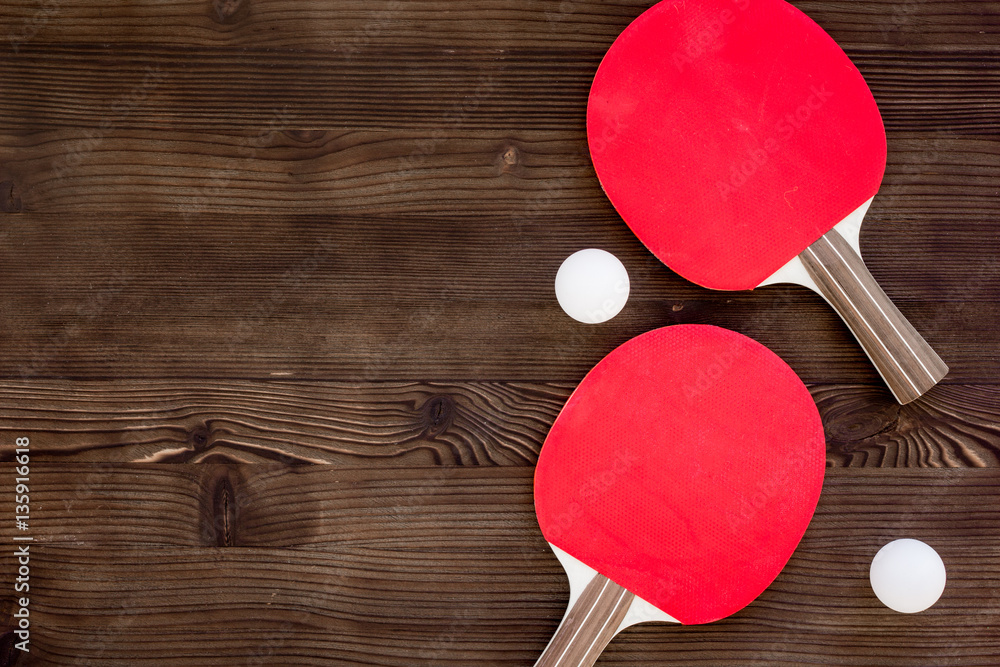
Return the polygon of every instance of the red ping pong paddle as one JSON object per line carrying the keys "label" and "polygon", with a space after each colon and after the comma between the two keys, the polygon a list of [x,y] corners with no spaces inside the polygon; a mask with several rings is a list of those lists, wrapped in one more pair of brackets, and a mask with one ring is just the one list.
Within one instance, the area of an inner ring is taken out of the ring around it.
{"label": "red ping pong paddle", "polygon": [[639,16],[614,42],[598,69],[590,93],[587,116],[589,146],[596,172],[609,199],[639,239],[662,261],[680,275],[704,287],[727,290],[748,289],[778,282],[794,282],[814,289],[832,305],[848,325],[901,404],[919,397],[948,373],[945,364],[898,311],[867,270],[859,254],[860,223],[880,185],[886,163],[886,138],[880,114],[865,80],[836,42],[805,14],[782,0],[664,0]]}
{"label": "red ping pong paddle", "polygon": [[655,620],[697,624],[718,620],[746,606],[773,581],[795,549],[812,516],[821,491],[825,466],[825,439],[818,411],[806,387],[784,362],[764,346],[740,334],[710,325],[676,325],[648,332],[616,348],[589,373],[568,400],[543,443],[534,479],[535,507],[541,531],[566,569],[571,585],[570,609],[535,667],[591,666],[616,632],[638,622]]}

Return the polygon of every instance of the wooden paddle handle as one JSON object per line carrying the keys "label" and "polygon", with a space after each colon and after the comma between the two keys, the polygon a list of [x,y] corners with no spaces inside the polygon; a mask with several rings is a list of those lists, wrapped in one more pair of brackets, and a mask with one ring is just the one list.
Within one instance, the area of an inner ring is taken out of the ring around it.
{"label": "wooden paddle handle", "polygon": [[594,664],[607,644],[611,641],[625,616],[634,598],[634,594],[599,573],[589,583],[573,606],[567,613],[549,644],[534,667],[589,667]]}
{"label": "wooden paddle handle", "polygon": [[895,307],[873,278],[856,252],[836,230],[831,230],[800,254],[799,258],[825,298],[831,303],[854,334],[901,405],[915,400],[931,388],[947,374],[948,367]]}

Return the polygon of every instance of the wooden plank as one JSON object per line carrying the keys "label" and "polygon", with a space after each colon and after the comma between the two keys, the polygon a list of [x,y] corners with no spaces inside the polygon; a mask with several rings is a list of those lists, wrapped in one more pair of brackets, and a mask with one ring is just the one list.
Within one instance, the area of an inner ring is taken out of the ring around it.
{"label": "wooden plank", "polygon": [[[600,328],[584,330],[556,309],[555,300],[536,301],[490,298],[477,301],[391,298],[374,301],[326,296],[316,288],[282,305],[282,312],[261,316],[253,310],[256,301],[245,302],[236,312],[211,319],[195,310],[199,301],[221,300],[238,292],[195,291],[190,301],[176,291],[156,303],[148,290],[75,318],[68,312],[93,296],[82,288],[53,301],[64,311],[37,321],[2,318],[16,325],[4,339],[0,367],[7,379],[122,379],[144,377],[183,378],[343,380],[508,380],[575,382],[618,344],[656,327],[677,323],[701,323],[726,327],[754,337],[780,355],[807,382],[880,384],[868,360],[835,314],[802,288],[746,296],[685,301],[669,294],[658,300],[629,299],[628,312]],[[989,303],[940,311],[937,304],[921,303],[900,306],[952,368],[945,384],[995,383],[1000,360],[984,356],[984,344],[1000,320],[1000,307]],[[947,329],[920,325],[951,314]],[[144,303],[139,312],[127,310],[128,303]],[[184,305],[176,311],[160,310],[176,303]]]}
{"label": "wooden plank", "polygon": [[[575,382],[617,344],[655,327],[678,322],[716,323],[755,337],[786,359],[806,382],[878,383],[874,371],[839,319],[816,296],[802,288],[779,286],[752,292],[717,292],[701,289],[671,273],[652,257],[617,217],[589,218],[553,214],[522,220],[501,215],[468,217],[260,216],[251,217],[199,214],[185,223],[175,217],[81,216],[69,227],[63,217],[22,215],[8,225],[0,243],[0,280],[8,290],[0,317],[0,378],[180,377],[369,380],[542,380]],[[890,296],[951,367],[950,383],[995,383],[1000,360],[982,354],[1000,320],[1000,308],[992,298],[1000,279],[992,226],[965,222],[952,250],[939,235],[940,220],[896,218],[894,236],[920,231],[941,253],[884,253],[870,266]],[[561,260],[577,249],[597,246],[617,254],[631,273],[632,295],[622,314],[600,327],[580,325],[563,314],[552,294],[553,279]]]}
{"label": "wooden plank", "polygon": [[[262,134],[140,133],[131,130],[89,141],[84,130],[0,136],[0,177],[7,186],[9,221],[0,236],[20,257],[7,260],[13,274],[22,265],[58,261],[46,274],[84,276],[95,269],[82,264],[100,243],[100,252],[124,253],[115,238],[130,246],[127,256],[110,258],[124,268],[135,253],[178,253],[183,238],[214,253],[248,249],[240,231],[252,220],[263,242],[274,244],[275,254],[301,253],[303,263],[318,252],[312,243],[350,245],[347,235],[380,231],[361,229],[367,216],[387,216],[379,225],[402,225],[428,242],[454,247],[445,236],[417,227],[440,226],[452,240],[483,243],[489,256],[504,253],[504,267],[522,253],[594,239],[632,254],[631,265],[649,260],[638,243],[631,243],[593,174],[582,133],[524,132],[515,139],[503,133],[454,132],[430,141],[415,132],[302,133],[273,131]],[[986,300],[1000,287],[1000,249],[991,223],[1000,212],[1000,200],[994,184],[1000,176],[1000,142],[961,138],[943,131],[932,135],[890,134],[890,159],[885,180],[863,232],[865,256],[882,285],[899,299],[918,297],[939,301]],[[300,248],[290,245],[292,230],[305,224],[323,225],[329,236],[306,238]],[[88,230],[60,239],[68,214],[84,223]],[[317,220],[289,220],[274,226],[258,217],[324,216]],[[446,259],[471,261],[458,245]],[[104,216],[110,208],[141,220]],[[255,269],[263,260],[260,246],[252,248]],[[533,285],[520,284],[519,292],[537,293]],[[389,243],[387,238],[372,238],[367,243]],[[182,228],[182,233],[149,226]]]}
{"label": "wooden plank", "polygon": [[[30,535],[40,544],[89,548],[160,547],[254,547],[259,548],[431,550],[450,543],[448,550],[483,548],[484,541],[500,552],[520,546],[526,533],[536,532],[531,495],[532,467],[432,466],[378,467],[301,466],[203,463],[199,464],[48,463],[36,458],[31,465],[31,504]],[[816,521],[830,531],[826,536],[869,538],[882,534],[878,525],[881,516],[898,531],[970,531],[970,537],[997,536],[985,518],[999,510],[986,500],[999,492],[1000,466],[981,469],[962,468],[882,470],[828,467],[824,498],[832,494],[842,520],[824,519],[824,502]],[[0,498],[0,508],[13,515],[13,496]],[[2,462],[0,472],[12,478],[15,465]],[[926,485],[926,492],[903,498],[915,485]],[[982,503],[962,494],[984,492]],[[449,537],[449,526],[461,529]],[[939,503],[941,512],[928,514]]]}
{"label": "wooden plank", "polygon": [[[592,168],[583,131],[523,131],[518,133],[456,129],[432,135],[415,130],[360,132],[297,132],[278,125],[263,132],[216,133],[115,129],[103,134],[80,129],[0,136],[1,178],[11,183],[20,202],[17,212],[36,214],[103,214],[111,208],[135,214],[168,212],[184,223],[203,213],[294,215],[362,212],[366,215],[428,214],[438,216],[505,215],[511,218],[558,211],[590,215],[610,211]],[[956,152],[989,148],[974,143],[947,147]]]}
{"label": "wooden plank", "polygon": [[[94,0],[50,5],[22,2],[0,6],[0,23],[8,28],[5,46],[21,48],[30,43],[111,43],[144,45],[154,43],[183,47],[193,44],[211,44],[235,48],[310,49],[351,52],[366,44],[403,44],[537,48],[550,49],[554,43],[579,48],[607,44],[636,16],[653,3],[648,0],[628,0],[612,3],[595,0],[542,0],[528,4],[506,0],[477,0],[449,8],[445,15],[436,3],[392,0],[342,0],[333,6],[323,0],[266,0],[204,3],[197,0],[180,0],[167,4],[149,0],[139,0],[124,6],[113,0]],[[978,0],[927,0],[903,2],[896,0],[868,0],[862,6],[849,0],[797,0],[793,2],[842,43],[880,43],[941,48],[955,44],[993,48],[1000,11],[995,3]]]}
{"label": "wooden plank", "polygon": [[[208,480],[225,466],[123,466],[105,469],[83,504],[46,501],[37,514],[37,542],[31,545],[32,664],[63,664],[71,658],[108,665],[313,664],[448,665],[528,665],[536,658],[562,615],[568,594],[566,581],[538,532],[531,501],[530,468],[419,470],[229,467],[239,493],[250,497],[241,504],[234,546],[205,546],[200,531],[185,538],[181,522],[173,524],[159,509],[165,501],[195,507],[207,502],[189,493],[213,488],[190,477],[192,469]],[[708,664],[977,665],[1000,650],[993,628],[1000,617],[1000,508],[998,470],[866,471],[829,469],[816,517],[786,569],[759,599],[729,619],[705,626],[650,625],[629,630],[611,644],[602,665]],[[902,536],[924,539],[937,549],[948,567],[948,587],[938,604],[920,615],[900,615],[883,608],[871,593],[867,578],[869,561],[883,543]],[[88,467],[39,465],[32,473],[42,494],[73,501],[71,485]],[[142,525],[136,516],[161,517],[161,526]],[[150,480],[150,484],[125,483],[134,474]],[[11,591],[3,592],[3,609],[11,609]],[[132,521],[127,530],[113,528],[121,520]],[[157,480],[175,477],[177,487]],[[108,490],[116,484],[124,499]]]}
{"label": "wooden plank", "polygon": [[[412,45],[386,32],[387,45],[367,44],[349,52],[200,45],[182,48],[153,42],[139,45],[109,43],[48,45],[27,41],[15,56],[0,61],[0,76],[14,93],[0,98],[0,119],[5,126],[26,131],[82,125],[105,133],[114,128],[171,128],[224,130],[234,126],[259,129],[278,124],[292,129],[357,130],[412,128],[447,130],[581,129],[584,125],[587,94],[596,69],[612,38],[590,48],[556,47],[535,49]],[[997,132],[1000,51],[953,46],[945,59],[937,48],[892,50],[868,47],[846,49],[861,70],[880,105],[886,127],[892,130],[950,130],[989,135]]]}
{"label": "wooden plank", "polygon": [[[6,185],[6,213],[64,217],[68,214],[104,217],[110,209],[126,215],[165,215],[184,224],[203,214],[233,214],[252,219],[261,215],[353,215],[462,217],[499,216],[524,225],[541,216],[564,214],[609,221],[617,219],[594,173],[583,128],[568,130],[477,131],[459,128],[433,134],[412,130],[353,132],[318,131],[298,132],[279,124],[265,130],[222,133],[112,129],[105,133],[82,129],[0,134],[0,178]],[[911,246],[926,246],[929,234],[956,233],[955,244],[1000,213],[1000,199],[995,184],[1000,175],[1000,141],[993,137],[966,138],[952,131],[930,133],[890,132],[888,168],[871,216],[881,233],[882,217],[897,216]],[[922,216],[938,216],[937,224],[928,229],[912,221]],[[967,222],[957,231],[942,223]],[[994,235],[974,241],[995,243]]]}
{"label": "wooden plank", "polygon": [[[249,462],[329,463],[352,467],[378,464],[393,468],[425,465],[532,466],[550,426],[575,385],[571,383],[527,382],[339,382],[335,383],[129,380],[116,382],[8,381],[0,383],[4,404],[0,414],[0,460],[11,460],[14,438],[30,436],[35,460],[53,462]],[[820,384],[810,387],[826,427],[829,467],[1000,467],[1000,389],[993,385],[950,385],[938,387],[920,401],[900,407],[883,387]]]}
{"label": "wooden plank", "polygon": [[[64,131],[2,136],[9,222],[0,232],[4,260],[0,275],[10,288],[10,305],[3,312],[7,377],[120,375],[125,365],[135,374],[257,376],[285,373],[315,377],[414,377],[477,377],[538,379],[540,368],[553,368],[550,379],[574,379],[609,348],[601,346],[569,370],[549,352],[604,339],[565,320],[551,299],[551,277],[562,258],[579,247],[602,246],[621,256],[632,273],[633,301],[613,327],[618,341],[656,325],[678,321],[706,321],[739,329],[775,346],[808,381],[872,382],[867,364],[839,323],[804,292],[780,288],[751,295],[702,291],[662,269],[629,233],[599,190],[578,133],[527,132],[518,140],[460,130],[424,145],[415,133],[245,133],[234,135],[121,132],[91,143],[85,133]],[[875,276],[952,367],[948,382],[992,382],[997,367],[979,368],[982,341],[998,324],[992,296],[1000,286],[1000,265],[992,221],[1000,211],[995,141],[941,134],[891,136],[890,168],[863,235],[866,258]],[[453,366],[443,368],[427,332],[446,321]],[[513,368],[504,354],[489,362],[478,355],[483,340],[530,363]],[[233,332],[261,352],[250,358],[232,345]],[[426,261],[400,261],[412,242],[419,242]],[[374,348],[404,358],[372,364]],[[192,359],[187,341],[212,354]],[[137,333],[121,315],[149,324]],[[809,347],[789,346],[789,328]],[[327,322],[350,323],[333,337]],[[67,213],[80,222],[67,235]],[[988,303],[973,313],[966,303],[983,300]],[[325,313],[323,320],[303,320],[304,314]],[[108,209],[130,212],[128,216],[105,216]]]}
{"label": "wooden plank", "polygon": [[450,383],[389,382],[343,383],[143,381],[131,380],[120,382],[8,382],[0,385],[5,400],[0,425],[1,457],[13,455],[5,434],[31,437],[34,458],[43,460],[169,462],[200,462],[218,460],[253,462],[333,463],[340,465],[534,465],[541,442],[572,389],[571,384],[476,382]]}
{"label": "wooden plank", "polygon": [[1000,462],[1000,430],[993,406],[1000,398],[996,386],[938,386],[917,402],[901,406],[886,396],[882,388],[814,385],[811,389],[823,419],[828,445],[828,466],[871,467],[996,467]]}

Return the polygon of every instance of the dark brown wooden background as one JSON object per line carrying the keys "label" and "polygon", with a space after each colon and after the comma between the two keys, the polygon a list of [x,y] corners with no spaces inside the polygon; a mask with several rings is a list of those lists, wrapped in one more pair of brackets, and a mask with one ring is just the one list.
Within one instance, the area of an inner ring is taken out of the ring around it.
{"label": "dark brown wooden background", "polygon": [[[671,322],[714,323],[751,335],[781,354],[809,384],[824,418],[829,444],[827,481],[815,520],[785,571],[760,599],[730,619],[704,627],[640,626],[614,640],[601,665],[1000,665],[1000,353],[1000,2],[944,0],[809,0],[796,3],[837,39],[864,73],[882,110],[889,140],[889,168],[861,239],[872,274],[952,368],[944,383],[915,404],[898,407],[835,315],[805,288],[773,287],[749,293],[713,293],[687,283],[656,262],[631,235],[603,196],[588,159],[584,128],[588,85],[607,46],[649,1],[409,0],[20,0],[0,5],[0,458],[0,536],[11,545],[14,438],[32,438],[31,654],[12,650],[13,587],[0,587],[2,665],[532,665],[564,612],[568,584],[535,525],[531,494],[532,467],[546,432],[575,383],[607,352],[634,335]],[[867,587],[868,564],[880,545],[904,535],[932,543],[946,561],[950,581],[941,602],[921,615],[900,615],[883,608]],[[633,293],[622,315],[602,326],[578,326],[559,310],[551,284],[561,259],[582,247],[604,247],[625,261]],[[3,546],[3,582],[15,571],[10,546]]]}

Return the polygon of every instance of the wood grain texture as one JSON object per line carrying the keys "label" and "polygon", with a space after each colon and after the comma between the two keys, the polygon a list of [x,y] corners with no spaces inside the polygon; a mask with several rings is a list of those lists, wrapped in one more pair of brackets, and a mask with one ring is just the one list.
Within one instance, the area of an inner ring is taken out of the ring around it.
{"label": "wood grain texture", "polygon": [[812,386],[812,392],[823,419],[828,445],[828,465],[855,467],[995,467],[1000,465],[1000,422],[991,407],[1000,397],[996,386],[960,387],[939,385],[917,402],[902,406],[894,405],[881,388],[857,386],[845,387]]}
{"label": "wood grain texture", "polygon": [[23,213],[103,214],[112,205],[117,212],[146,214],[170,211],[185,222],[202,212],[238,214],[346,214],[362,211],[367,215],[427,214],[457,217],[484,214],[505,216],[512,222],[532,214],[562,212],[598,214],[609,209],[591,166],[585,137],[576,131],[498,130],[479,131],[457,128],[433,134],[412,130],[348,132],[297,131],[277,122],[273,128],[230,134],[109,128],[108,133],[91,135],[90,130],[66,130],[0,136],[0,155],[5,156],[2,176],[16,185]]}
{"label": "wood grain texture", "polygon": [[[393,470],[419,465],[533,466],[546,434],[576,383],[536,382],[234,382],[125,380],[120,382],[10,381],[0,383],[5,406],[0,411],[0,460],[11,460],[15,437],[31,437],[34,460],[49,462],[241,462],[326,463],[352,467],[379,464]],[[994,385],[941,385],[915,403],[900,407],[883,386],[811,385],[827,434],[829,467],[1000,467],[1000,389]]]}
{"label": "wood grain texture", "polygon": [[[252,46],[274,49],[314,49],[351,52],[364,44],[420,44],[428,46],[513,46],[552,50],[554,43],[564,47],[606,46],[636,16],[653,3],[648,0],[628,0],[612,3],[595,0],[540,0],[529,7],[509,0],[484,0],[447,6],[447,15],[435,3],[392,0],[343,0],[332,6],[323,0],[265,0],[222,2],[183,0],[165,4],[150,0],[137,0],[126,7],[112,0],[60,3],[58,8],[15,2],[0,7],[0,22],[10,29],[9,47],[25,43],[160,44],[182,46],[213,44],[236,48]],[[942,51],[957,44],[991,50],[1000,31],[998,3],[978,0],[919,0],[903,3],[892,0],[870,0],[860,6],[849,0],[798,0],[794,3],[843,43],[933,47]]]}
{"label": "wood grain texture", "polygon": [[[671,274],[635,240],[602,195],[586,155],[585,102],[593,72],[610,42],[651,0],[517,0],[134,0],[20,0],[0,3],[0,458],[9,462],[14,437],[32,439],[32,654],[13,651],[11,587],[0,587],[0,666],[417,665],[532,665],[566,609],[567,583],[537,529],[531,502],[531,468],[546,431],[575,383],[614,346],[657,326],[681,322],[719,324],[751,335],[781,354],[812,387],[828,438],[828,477],[816,520],[787,569],[756,603],[732,618],[706,626],[631,628],[609,645],[600,665],[982,665],[998,663],[1000,406],[996,342],[1000,321],[1000,189],[1000,3],[974,0],[810,0],[796,3],[844,45],[871,85],[889,131],[889,164],[861,238],[864,258],[875,279],[953,369],[945,384],[907,407],[896,404],[835,314],[805,289],[779,286],[748,293],[709,293]],[[902,616],[884,610],[867,589],[867,566],[878,547],[897,536],[925,539],[943,554],[950,577],[944,599],[924,615]],[[576,325],[557,308],[551,285],[561,259],[583,247],[605,247],[624,260],[632,278],[632,296],[623,314],[599,328]],[[0,583],[9,582],[14,559],[0,558]],[[1,492],[0,518],[12,515],[11,494]],[[10,545],[11,525],[0,520],[0,542]],[[0,492],[13,476],[2,464]]]}
{"label": "wood grain texture", "polygon": [[[263,128],[278,122],[294,129],[376,130],[398,128],[449,129],[457,126],[476,130],[513,129],[528,126],[551,130],[581,127],[592,76],[612,39],[602,46],[572,51],[551,52],[514,49],[381,48],[369,45],[355,53],[275,51],[246,47],[236,52],[216,47],[201,47],[196,55],[167,46],[96,45],[52,46],[28,43],[16,57],[0,61],[0,74],[19,94],[0,100],[0,119],[18,129],[63,127],[84,125],[108,130],[113,127],[220,129],[234,125]],[[943,129],[990,135],[997,131],[998,51],[952,52],[946,63],[934,49],[923,53],[877,51],[875,55],[847,48],[875,95],[888,129],[936,131]],[[185,62],[194,56],[201,65],[191,68]],[[359,94],[362,89],[377,90],[377,94]],[[954,86],[940,85],[943,80],[956,82]]]}
{"label": "wood grain texture", "polygon": [[[101,123],[117,116],[132,126],[161,127],[165,124],[195,128],[265,125],[276,113],[287,114],[293,128],[451,127],[457,119],[475,129],[534,126],[552,128],[581,121],[589,82],[600,59],[616,35],[650,3],[612,4],[555,0],[529,8],[510,2],[472,3],[456,13],[418,2],[344,3],[343,11],[320,1],[285,3],[219,0],[144,11],[82,4],[78,8],[48,12],[33,6],[7,11],[5,48],[16,52],[0,66],[0,75],[18,93],[0,100],[0,118],[22,127],[27,119],[31,128]],[[840,40],[868,79],[890,127],[961,128],[987,133],[997,131],[997,36],[1000,32],[1000,8],[993,2],[871,2],[860,12],[844,1],[802,3],[802,8]]]}
{"label": "wood grain texture", "polygon": [[[37,541],[32,547],[33,654],[11,665],[208,665],[212,664],[341,665],[532,665],[558,624],[569,594],[565,577],[537,529],[531,501],[531,469],[508,468],[414,469],[388,480],[383,469],[339,470],[327,467],[191,466],[92,466],[85,484],[88,467],[39,465],[33,473],[38,490]],[[816,517],[785,570],[757,601],[728,619],[705,626],[646,625],[627,630],[609,645],[601,665],[644,665],[983,665],[1000,651],[993,628],[1000,617],[1000,502],[997,470],[829,471]],[[940,552],[948,568],[949,584],[940,602],[922,615],[900,615],[883,608],[868,588],[868,564],[881,544],[902,536],[926,539]],[[232,546],[206,544],[197,516],[220,517],[209,508],[222,479],[230,479],[239,507]],[[9,629],[10,592],[3,592],[4,624]],[[175,523],[162,510],[165,503],[174,507]]]}
{"label": "wood grain texture", "polygon": [[[21,216],[8,225],[0,251],[0,281],[8,287],[0,314],[0,376],[23,378],[191,377],[224,378],[290,377],[323,380],[535,380],[576,381],[613,347],[652,328],[680,322],[718,324],[753,336],[787,360],[806,382],[869,383],[879,380],[845,326],[820,298],[804,289],[779,286],[748,292],[718,292],[701,289],[673,274],[648,253],[619,219],[548,215],[514,220],[503,216],[447,217],[251,217],[201,214],[185,222],[174,217],[83,216],[70,228],[60,216]],[[895,303],[951,368],[948,383],[993,383],[1000,374],[1000,359],[982,354],[1000,323],[1000,309],[992,294],[1000,280],[992,228],[964,224],[952,251],[929,220],[922,232],[943,251],[892,258],[898,272],[870,261],[871,270]],[[622,314],[602,326],[580,325],[563,314],[554,297],[553,280],[561,260],[580,248],[597,246],[620,256],[630,273],[632,293]],[[954,271],[944,284],[922,279],[923,268],[941,264],[950,257]],[[916,234],[922,223],[905,222]]]}
{"label": "wood grain texture", "polygon": [[[618,342],[656,326],[677,322],[709,322],[740,330],[772,346],[809,382],[872,382],[876,376],[842,325],[810,293],[779,287],[746,294],[700,290],[659,265],[630,233],[604,197],[587,160],[582,132],[454,132],[430,138],[411,132],[308,133],[272,130],[231,134],[121,131],[88,139],[86,130],[0,135],[6,213],[0,213],[0,278],[10,289],[0,311],[0,373],[9,377],[197,376],[266,377],[278,374],[317,378],[577,379],[608,350],[606,331]],[[946,382],[994,382],[1000,370],[997,359],[981,354],[1000,325],[995,296],[1000,288],[1000,249],[993,222],[1000,213],[998,142],[943,133],[892,136],[888,173],[863,230],[862,248],[873,275],[953,370]],[[564,256],[586,246],[604,247],[623,259],[632,276],[632,298],[623,315],[599,329],[581,327],[564,317],[552,298],[552,277]]]}
{"label": "wood grain texture", "polygon": [[[375,462],[388,466],[439,465],[533,465],[546,432],[573,388],[568,383],[410,382],[339,383],[142,381],[131,380],[117,383],[6,383],[0,390],[6,398],[0,421],[0,433],[26,432],[32,439],[33,456],[39,460],[167,462],[198,462],[218,460],[240,462],[331,463],[341,465],[370,465]],[[12,457],[12,446],[4,439],[0,457]]]}
{"label": "wood grain texture", "polygon": [[[460,218],[489,215],[524,224],[539,216],[570,215],[607,220],[617,218],[593,171],[581,119],[580,125],[558,130],[450,128],[431,132],[415,130],[347,131],[295,130],[282,121],[260,129],[220,132],[134,129],[110,126],[106,131],[79,128],[34,132],[0,131],[0,176],[10,189],[5,212],[10,225],[27,216],[124,214],[168,217],[190,223],[202,213],[238,214],[252,219],[265,215],[379,215],[405,218],[414,215]],[[874,221],[890,216],[946,215],[946,220],[968,222],[972,232],[1000,207],[996,185],[1000,168],[995,158],[1000,149],[996,136],[971,137],[940,129],[936,133],[889,132],[887,173],[870,215]],[[910,244],[926,242],[919,226]]]}

